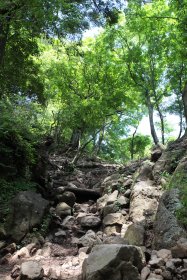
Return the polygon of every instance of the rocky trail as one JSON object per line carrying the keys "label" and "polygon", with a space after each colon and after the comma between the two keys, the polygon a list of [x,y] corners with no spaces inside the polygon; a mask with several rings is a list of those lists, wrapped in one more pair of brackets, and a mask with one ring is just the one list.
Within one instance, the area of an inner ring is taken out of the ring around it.
{"label": "rocky trail", "polygon": [[75,168],[68,164],[67,158],[60,155],[51,155],[48,164],[45,187],[42,191],[44,198],[40,194],[29,191],[19,193],[12,202],[12,210],[5,227],[0,229],[0,280],[35,280],[39,279],[48,280],[142,280],[170,280],[187,279],[187,230],[176,220],[175,211],[179,203],[179,193],[177,189],[165,191],[163,187],[167,182],[160,174],[169,169],[186,148],[187,142],[185,138],[181,143],[176,145],[165,151],[159,148],[154,150],[150,160],[143,160],[135,161],[126,166],[115,165],[85,158],[79,160]]}

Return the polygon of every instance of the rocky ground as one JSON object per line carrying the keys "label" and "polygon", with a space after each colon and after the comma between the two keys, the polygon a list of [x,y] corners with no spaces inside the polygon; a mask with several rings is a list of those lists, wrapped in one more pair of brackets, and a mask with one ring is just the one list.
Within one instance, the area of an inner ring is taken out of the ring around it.
{"label": "rocky ground", "polygon": [[0,228],[0,264],[0,280],[35,280],[39,279],[50,280],[115,280],[142,280],[187,279],[187,231],[178,221],[175,215],[176,210],[180,205],[178,187],[166,192],[164,186],[169,183],[163,175],[165,171],[176,177],[175,170],[180,169],[181,163],[185,166],[184,156],[187,145],[187,140],[183,139],[180,143],[175,144],[165,151],[158,147],[153,151],[151,159],[135,161],[126,166],[117,165],[104,163],[98,160],[93,160],[86,158],[81,159],[75,168],[68,164],[68,158],[61,155],[51,155],[49,160],[45,188],[41,191],[45,198],[40,194],[29,191],[19,193],[12,202],[12,209],[4,228]]}

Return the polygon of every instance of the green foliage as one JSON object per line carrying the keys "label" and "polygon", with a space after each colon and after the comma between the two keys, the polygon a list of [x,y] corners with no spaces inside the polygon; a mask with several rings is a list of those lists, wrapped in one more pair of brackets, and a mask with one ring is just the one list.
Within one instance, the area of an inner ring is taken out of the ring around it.
{"label": "green foliage", "polygon": [[134,159],[138,159],[143,157],[148,156],[148,152],[150,148],[152,143],[150,137],[148,136],[140,135],[136,135],[134,138],[130,137],[119,139],[121,138],[113,138],[113,137],[106,139],[106,143],[102,144],[100,155],[104,157],[106,159],[111,161],[115,161],[124,163],[127,162],[132,159],[132,140],[134,141],[133,152],[133,157]]}
{"label": "green foliage", "polygon": [[49,213],[45,215],[42,221],[42,222],[38,228],[33,228],[33,232],[36,233],[38,233],[42,235],[42,236],[46,236],[46,235],[48,232],[51,221],[52,216]]}
{"label": "green foliage", "polygon": [[184,188],[180,190],[180,195],[181,207],[177,210],[176,215],[178,219],[183,225],[187,226],[187,191],[186,187],[187,181],[185,181],[185,186]]}
{"label": "green foliage", "polygon": [[[160,130],[162,135],[161,141],[169,140],[170,127],[165,121],[165,116],[168,112],[180,116],[180,136],[183,129],[183,116],[182,91],[187,75],[186,69],[185,33],[184,23],[185,17],[183,12],[186,7],[186,2],[179,5],[172,1],[139,1],[131,0],[125,8],[120,1],[97,1],[76,1],[52,0],[48,1],[34,0],[25,2],[20,0],[8,1],[0,0],[0,112],[0,155],[2,159],[0,165],[3,175],[5,170],[12,176],[19,173],[24,176],[36,161],[35,148],[41,140],[44,135],[52,135],[56,144],[63,147],[72,145],[73,136],[77,136],[77,148],[86,149],[90,153],[112,161],[123,162],[145,156],[151,143],[149,137],[137,134],[137,128],[143,117],[149,114],[152,134],[154,139],[153,130]],[[81,32],[90,25],[90,20],[102,23],[103,28],[98,36],[91,38],[85,38],[81,40]],[[155,112],[159,117],[159,124],[156,129]],[[39,106],[37,102],[42,103],[45,107]]]}
{"label": "green foliage", "polygon": [[0,112],[1,110],[0,119],[0,156],[1,160],[0,165],[0,170],[1,176],[18,176],[22,175],[23,176],[28,175],[29,168],[35,163],[37,158],[36,151],[36,147],[39,142],[44,131],[38,121],[37,116],[40,113],[35,104],[30,102],[29,100],[19,99],[13,102],[3,99],[5,100],[0,101]]}

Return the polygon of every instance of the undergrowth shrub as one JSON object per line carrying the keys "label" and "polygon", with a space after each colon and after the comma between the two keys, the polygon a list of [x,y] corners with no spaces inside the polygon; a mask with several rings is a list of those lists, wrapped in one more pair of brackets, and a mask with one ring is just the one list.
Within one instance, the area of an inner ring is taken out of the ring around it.
{"label": "undergrowth shrub", "polygon": [[39,142],[42,136],[42,130],[41,126],[38,121],[37,116],[37,107],[30,102],[26,100],[19,100],[15,101],[6,100],[2,100],[0,103],[0,176],[5,178],[10,177],[15,177],[20,176],[25,177],[28,173],[28,169],[35,163],[37,159],[36,146]]}

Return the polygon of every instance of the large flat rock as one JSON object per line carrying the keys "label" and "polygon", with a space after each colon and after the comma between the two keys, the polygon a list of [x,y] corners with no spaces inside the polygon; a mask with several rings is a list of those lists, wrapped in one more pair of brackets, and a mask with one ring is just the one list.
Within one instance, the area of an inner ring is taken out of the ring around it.
{"label": "large flat rock", "polygon": [[83,265],[83,280],[140,280],[140,276],[139,272],[140,272],[144,265],[144,256],[140,248],[135,246],[116,244],[107,244],[103,245],[98,245],[94,247],[90,255],[85,261]]}

